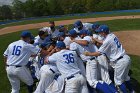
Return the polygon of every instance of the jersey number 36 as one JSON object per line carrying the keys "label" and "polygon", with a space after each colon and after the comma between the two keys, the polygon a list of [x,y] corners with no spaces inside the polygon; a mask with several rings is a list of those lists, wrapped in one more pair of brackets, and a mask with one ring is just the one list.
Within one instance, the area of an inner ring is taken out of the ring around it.
{"label": "jersey number 36", "polygon": [[62,56],[66,59],[65,63],[69,64],[70,63],[74,63],[74,55],[71,53],[67,54],[65,54]]}

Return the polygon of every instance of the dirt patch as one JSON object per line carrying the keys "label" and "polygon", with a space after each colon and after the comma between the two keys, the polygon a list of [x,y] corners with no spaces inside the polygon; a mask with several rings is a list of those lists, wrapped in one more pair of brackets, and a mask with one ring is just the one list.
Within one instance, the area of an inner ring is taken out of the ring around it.
{"label": "dirt patch", "polygon": [[[138,31],[127,31],[115,32],[115,33],[119,38],[122,43],[128,54],[138,55],[140,56],[140,31],[136,30]],[[81,20],[83,22],[89,22],[104,21],[108,20],[123,19],[131,19],[140,18],[140,15],[132,15],[130,16],[123,16],[107,17],[93,18],[79,19],[67,20],[59,21],[55,21],[57,27],[57,25],[62,25],[64,24],[65,25],[72,24],[77,20]],[[1,35],[5,34],[19,31],[29,29],[42,28],[40,27],[48,26],[48,22],[44,22],[42,23],[30,24],[15,26],[7,27],[0,29],[0,35]]]}
{"label": "dirt patch", "polygon": [[129,54],[138,55],[140,56],[140,29],[139,31],[137,30],[135,31],[127,31],[115,32],[115,33],[118,37],[119,38],[121,43],[122,43],[124,48],[125,48],[127,53]]}

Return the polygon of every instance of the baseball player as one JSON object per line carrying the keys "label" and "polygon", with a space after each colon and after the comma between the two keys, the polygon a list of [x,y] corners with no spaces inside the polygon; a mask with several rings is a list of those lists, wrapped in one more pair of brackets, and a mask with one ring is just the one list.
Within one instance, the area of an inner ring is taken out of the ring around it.
{"label": "baseball player", "polygon": [[58,69],[62,75],[65,79],[65,93],[88,93],[86,82],[86,80],[83,75],[82,75],[80,70],[78,66],[78,62],[79,63],[77,59],[77,55],[75,51],[67,50],[64,42],[60,41],[56,44],[57,50],[58,52],[53,55],[49,57],[47,62],[50,63],[50,62],[55,63],[56,63]]}
{"label": "baseball player", "polygon": [[110,33],[109,27],[106,25],[101,25],[96,31],[102,36],[105,38],[101,46],[98,51],[99,52],[92,52],[94,53],[89,52],[85,52],[85,55],[90,56],[98,56],[104,53],[105,54],[106,54],[108,58],[113,65],[114,67],[114,80],[116,85],[119,86],[120,90],[124,93],[128,93],[126,87],[129,89],[130,93],[134,93],[134,91],[132,87],[131,86],[130,81],[130,77],[128,75],[130,64],[131,63],[130,58],[126,53],[124,49],[116,36],[112,33]]}
{"label": "baseball player", "polygon": [[[40,80],[38,85],[34,93],[44,93],[46,90],[46,93],[50,92],[47,90],[52,83],[53,83],[55,75],[58,75],[59,73],[58,68],[57,70],[56,64],[50,63],[48,64],[44,64],[41,68],[39,74],[40,72]],[[48,56],[54,53],[55,51],[55,49],[50,48],[53,50],[46,56]],[[64,82],[60,83],[63,84],[63,83]],[[61,91],[60,89],[59,91]]]}
{"label": "baseball player", "polygon": [[29,93],[32,93],[33,91],[33,80],[29,71],[26,66],[31,55],[36,55],[40,52],[42,54],[46,54],[44,55],[48,54],[48,52],[38,48],[30,44],[29,44],[31,36],[31,33],[27,31],[25,31],[21,33],[21,40],[16,41],[10,44],[4,53],[4,60],[6,64],[6,69],[8,78],[12,87],[12,89],[11,93],[19,93],[20,87],[20,80],[26,84],[28,85],[28,89]]}
{"label": "baseball player", "polygon": [[[117,90],[115,86],[112,82],[109,75],[109,69],[110,65],[109,64],[109,60],[105,57],[107,56],[103,54],[97,57],[97,59],[99,64],[98,65],[98,70],[100,71],[101,75],[100,76],[101,80],[105,81],[111,88],[113,92],[113,93],[117,93]],[[98,23],[94,23],[92,26],[92,31],[94,32],[93,37],[94,38],[92,38],[94,42],[98,48],[100,47],[102,42],[103,42],[104,38],[104,37],[100,35],[96,32],[96,28],[97,30],[100,25]],[[96,42],[97,39],[100,43]],[[92,32],[90,31],[86,32],[88,33]]]}
{"label": "baseball player", "polygon": [[84,38],[80,40],[73,40],[73,43],[70,44],[70,48],[71,50],[75,50],[81,58],[82,60],[86,62],[86,74],[87,80],[91,87],[95,88],[103,92],[104,93],[112,93],[111,89],[109,87],[105,82],[101,81],[98,80],[98,72],[97,63],[97,59],[95,57],[89,56],[85,56],[83,53],[86,51],[95,51],[93,52],[97,51],[97,47],[96,46],[92,44],[92,40],[90,36],[86,36],[87,31],[85,30],[81,30],[79,34],[80,34],[81,38]]}

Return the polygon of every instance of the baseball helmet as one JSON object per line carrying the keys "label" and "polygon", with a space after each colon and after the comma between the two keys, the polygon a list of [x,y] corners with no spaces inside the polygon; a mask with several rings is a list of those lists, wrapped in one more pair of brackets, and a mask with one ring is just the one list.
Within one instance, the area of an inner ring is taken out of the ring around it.
{"label": "baseball helmet", "polygon": [[98,29],[96,29],[96,32],[100,33],[101,32],[109,33],[110,31],[108,26],[106,25],[100,25]]}
{"label": "baseball helmet", "polygon": [[66,46],[64,42],[63,41],[59,41],[56,43],[56,47],[59,48],[66,48]]}
{"label": "baseball helmet", "polygon": [[83,26],[82,22],[79,20],[78,20],[74,23],[74,27],[79,28]]}

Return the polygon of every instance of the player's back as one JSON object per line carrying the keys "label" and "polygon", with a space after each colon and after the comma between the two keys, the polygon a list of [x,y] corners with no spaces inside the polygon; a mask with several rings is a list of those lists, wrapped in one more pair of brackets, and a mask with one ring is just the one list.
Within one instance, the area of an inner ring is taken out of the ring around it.
{"label": "player's back", "polygon": [[26,65],[28,61],[30,56],[31,56],[32,52],[30,50],[31,47],[27,47],[31,45],[22,40],[18,40],[20,41],[16,41],[10,44],[4,54],[7,54],[7,58],[8,56],[7,60],[7,64],[10,65]]}
{"label": "player's back", "polygon": [[64,75],[64,77],[67,77],[73,74],[73,75],[80,72],[80,68],[79,70],[77,62],[78,62],[77,58],[78,60],[77,55],[75,51],[67,50],[61,50],[61,51],[57,53],[58,60],[57,61],[57,66],[62,75]]}
{"label": "player's back", "polygon": [[106,51],[107,56],[110,58],[110,61],[114,61],[120,57],[121,56],[125,55],[125,51],[123,47],[122,46],[122,45],[116,36],[112,33],[108,35],[105,39],[103,43],[103,48],[101,45],[101,49],[105,49]]}

